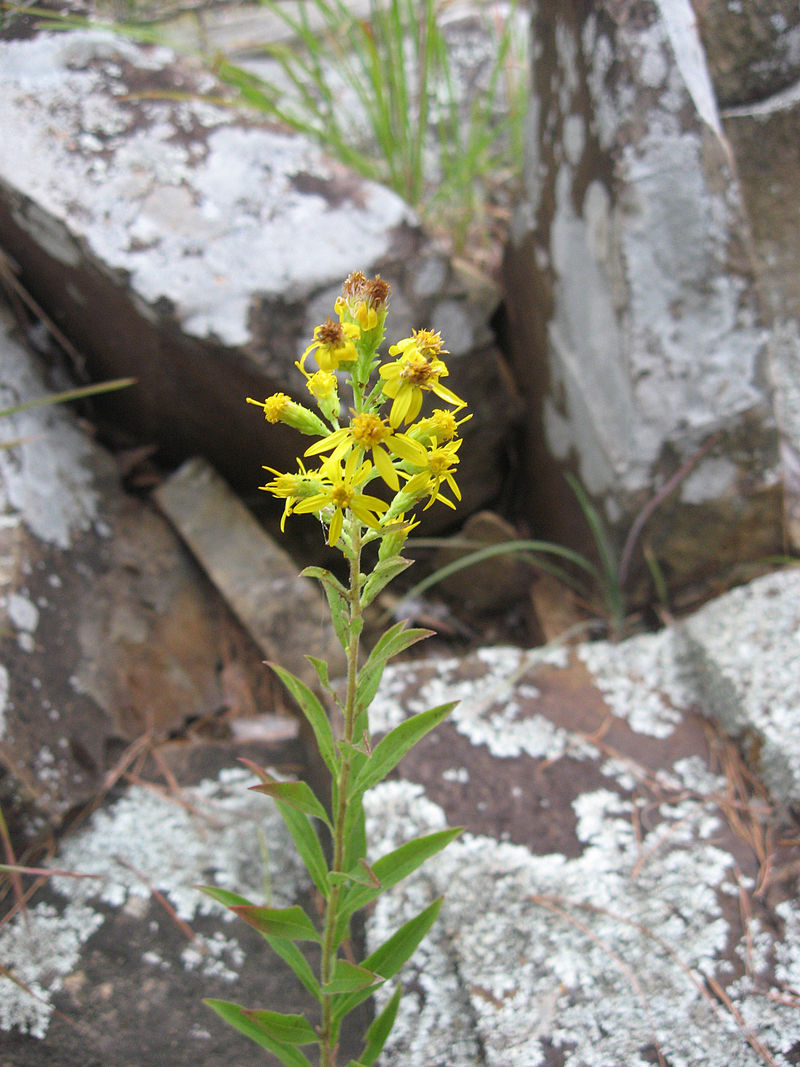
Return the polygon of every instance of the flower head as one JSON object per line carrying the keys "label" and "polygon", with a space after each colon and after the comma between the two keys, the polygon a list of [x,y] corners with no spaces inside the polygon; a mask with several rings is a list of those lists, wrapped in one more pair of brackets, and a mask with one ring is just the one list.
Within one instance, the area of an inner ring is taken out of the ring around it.
{"label": "flower head", "polygon": [[294,513],[319,513],[329,524],[328,543],[331,547],[338,541],[342,531],[345,511],[350,510],[355,517],[371,528],[376,528],[381,524],[378,516],[387,510],[388,504],[376,497],[361,493],[360,489],[366,482],[373,466],[368,462],[358,465],[358,455],[354,450],[348,456],[344,466],[338,461],[328,460],[318,472],[318,491],[293,506]]}
{"label": "flower head", "polygon": [[354,449],[360,456],[370,450],[376,470],[390,488],[397,491],[399,487],[399,478],[391,457],[395,456],[415,466],[425,463],[425,448],[405,434],[396,433],[386,421],[371,413],[355,414],[349,426],[341,428],[308,448],[305,454],[309,456],[331,451],[330,461],[338,462]]}
{"label": "flower head", "polygon": [[281,531],[284,530],[286,518],[291,515],[297,501],[309,496],[313,495],[319,491],[320,483],[316,477],[307,473],[302,462],[298,461],[300,470],[298,474],[282,473],[265,465],[264,469],[275,475],[274,479],[259,488],[272,493],[276,497],[285,499],[286,502],[281,520]]}
{"label": "flower head", "polygon": [[306,384],[309,391],[315,398],[318,406],[327,419],[335,421],[340,409],[340,404],[338,394],[338,384],[336,376],[333,372],[320,370],[308,376]]}
{"label": "flower head", "polygon": [[314,340],[304,351],[297,365],[301,371],[305,373],[305,361],[312,352],[320,369],[329,372],[337,370],[342,363],[348,364],[357,360],[358,354],[354,342],[360,337],[361,329],[356,323],[340,322],[327,318],[325,322],[314,328]]}
{"label": "flower head", "polygon": [[458,409],[466,405],[463,400],[440,383],[439,379],[449,374],[446,364],[438,357],[442,350],[441,335],[427,330],[413,331],[412,337],[405,338],[389,349],[390,355],[400,355],[397,360],[380,368],[379,373],[383,381],[382,390],[385,395],[393,400],[389,418],[392,426],[398,426],[402,422],[412,422],[421,411],[423,392],[429,390]]}
{"label": "flower head", "polygon": [[266,420],[272,424],[282,422],[308,435],[316,435],[328,433],[328,429],[318,416],[300,404],[292,400],[287,394],[279,392],[262,402],[246,397],[247,403],[262,407]]}
{"label": "flower head", "polygon": [[452,412],[442,409],[435,409],[430,417],[417,421],[409,431],[409,435],[427,447],[434,443],[444,443],[452,440],[458,436],[458,428],[472,417],[471,413],[458,421]]}
{"label": "flower head", "polygon": [[457,500],[461,500],[461,493],[454,476],[459,460],[457,452],[463,441],[458,439],[427,450],[424,467],[410,475],[401,495],[411,497],[416,500],[429,493],[429,500],[425,506],[425,510],[438,500],[450,507],[455,508],[454,503],[440,493],[443,483],[449,488]]}

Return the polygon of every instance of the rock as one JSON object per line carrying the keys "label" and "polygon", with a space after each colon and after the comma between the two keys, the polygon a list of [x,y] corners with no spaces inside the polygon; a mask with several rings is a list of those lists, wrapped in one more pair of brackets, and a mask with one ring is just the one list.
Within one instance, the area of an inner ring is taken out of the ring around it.
{"label": "rock", "polygon": [[778,801],[795,807],[800,801],[800,726],[797,711],[800,706],[800,570],[792,569],[769,574],[722,595],[688,618],[678,629],[687,642],[688,652],[702,693],[704,706],[731,736],[739,739],[753,767]]}
{"label": "rock", "polygon": [[[797,80],[800,69],[800,16],[796,5],[790,0],[773,0],[768,4],[760,2],[733,4],[718,0],[693,0],[692,4],[700,37],[719,104],[723,108],[749,105],[768,98],[792,86]],[[680,5],[674,2],[669,6],[679,11]]]}
{"label": "rock", "polygon": [[[330,313],[345,276],[354,270],[380,274],[392,284],[391,342],[422,326],[443,330],[452,361],[450,384],[474,405],[461,470],[466,509],[477,509],[497,492],[504,470],[506,439],[516,406],[488,323],[498,301],[497,291],[482,300],[421,230],[413,213],[396,195],[332,161],[303,137],[196,98],[223,90],[165,48],[143,47],[99,31],[49,34],[0,42],[0,94],[7,103],[0,154],[0,221],[6,249],[21,267],[21,280],[81,351],[96,379],[132,373],[142,388],[109,400],[103,409],[110,420],[126,425],[141,440],[160,444],[159,460],[169,465],[202,454],[234,488],[255,495],[263,464],[294,470],[298,435],[283,425],[270,426],[243,405],[246,395],[264,397],[279,389],[307,399],[304,380],[293,364],[310,341],[314,327]],[[430,512],[433,525],[449,521]]]}
{"label": "rock", "polygon": [[[443,591],[468,611],[488,613],[506,611],[527,595],[524,565],[513,552],[494,556],[444,578],[440,584]],[[520,540],[517,530],[494,512],[482,511],[470,517],[454,539],[456,547],[448,548],[446,542],[436,555],[435,568],[439,569],[483,548]],[[460,547],[460,542],[465,542],[468,547]]]}
{"label": "rock", "polygon": [[[706,607],[682,627],[619,642],[525,649],[488,647],[469,654],[389,666],[371,714],[378,734],[427,706],[459,698],[451,718],[408,754],[397,773],[367,794],[370,855],[376,857],[409,837],[449,825],[465,825],[463,836],[418,873],[380,898],[365,927],[370,949],[438,894],[446,895],[442,914],[403,974],[407,991],[381,1067],[523,1067],[666,1062],[731,1067],[797,1063],[800,1043],[794,976],[800,963],[800,911],[794,886],[800,855],[796,819],[757,780],[736,746],[704,713],[766,706],[775,690],[766,661],[793,702],[797,671],[797,571],[762,578]],[[200,995],[289,1010],[305,1007],[292,982],[244,924],[230,924],[190,887],[200,879],[262,898],[262,873],[254,820],[269,840],[270,879],[276,904],[304,901],[305,885],[290,844],[270,804],[245,789],[253,779],[241,770],[209,769],[209,777],[183,793],[184,807],[134,787],[65,841],[53,864],[103,876],[102,881],[56,879],[30,910],[30,933],[20,915],[0,929],[0,956],[43,998],[35,1001],[14,986],[1,1009],[6,1062],[127,1064],[136,1039],[139,1060],[177,1067],[199,1061],[256,1062],[248,1045],[200,1012]],[[740,681],[721,690],[708,664]],[[764,656],[764,670],[745,683],[755,656]],[[739,648],[725,636],[738,623],[745,640]],[[784,735],[785,747],[800,755],[796,730]],[[761,636],[754,631],[768,604],[770,617]],[[182,1041],[176,1037],[175,1018],[183,1020]]]}
{"label": "rock", "polygon": [[328,661],[331,679],[346,674],[346,658],[335,634],[327,605],[315,581],[301,577],[293,560],[264,532],[247,509],[207,463],[197,458],[187,461],[154,492],[155,499],[186,542],[219,591],[268,659],[278,662],[314,688],[319,682],[307,654]]}
{"label": "rock", "polygon": [[780,549],[781,493],[777,435],[768,380],[769,323],[762,316],[744,206],[708,72],[687,4],[643,2],[624,5],[610,2],[598,4],[534,4],[533,84],[525,193],[513,224],[506,271],[510,333],[515,367],[530,413],[524,445],[523,508],[539,534],[589,553],[592,545],[587,526],[563,485],[564,470],[575,470],[621,542],[647,501],[716,434],[721,435],[666,506],[658,509],[647,525],[653,551],[673,586],[685,585],[742,558],[757,558]]}
{"label": "rock", "polygon": [[[289,837],[272,803],[247,788],[256,779],[242,768],[228,767],[169,798],[135,785],[114,804],[93,816],[90,826],[71,836],[59,855],[67,870],[95,872],[100,880],[55,878],[29,903],[27,919],[0,928],[2,961],[33,993],[5,981],[0,1006],[4,1066],[23,1067],[34,1063],[76,1067],[81,1064],[126,1067],[134,1063],[187,1067],[200,1063],[229,1063],[245,1067],[279,1062],[223,1024],[202,1002],[202,997],[250,998],[253,1005],[286,1011],[308,1010],[309,1004],[297,994],[293,973],[269,949],[260,935],[198,891],[199,883],[228,887],[281,907],[301,901],[312,910],[308,884]],[[346,1033],[343,1047],[357,1054]]]}
{"label": "rock", "polygon": [[[150,746],[172,734],[183,735],[191,722],[213,721],[224,736],[226,718],[273,707],[273,687],[254,647],[164,520],[152,507],[123,493],[112,457],[76,428],[73,415],[61,407],[39,407],[2,421],[3,439],[19,441],[13,448],[0,451],[2,589],[0,756],[3,811],[24,839],[59,827],[69,812],[90,802],[108,785],[107,776],[141,765]],[[45,394],[40,373],[27,353],[8,337],[4,320],[0,332],[0,377],[4,408]],[[118,764],[126,749],[130,760]]]}

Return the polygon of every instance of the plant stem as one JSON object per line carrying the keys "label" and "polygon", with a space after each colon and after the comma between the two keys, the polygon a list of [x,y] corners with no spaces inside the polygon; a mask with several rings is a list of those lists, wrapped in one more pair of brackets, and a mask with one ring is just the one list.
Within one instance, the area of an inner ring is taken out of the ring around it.
{"label": "plant stem", "polygon": [[[347,686],[344,710],[344,739],[347,744],[341,749],[336,794],[337,801],[334,816],[334,847],[331,871],[340,873],[344,871],[345,848],[345,835],[355,722],[355,711],[362,609],[361,600],[361,572],[362,529],[359,522],[351,516],[352,546],[349,595],[350,613],[350,639],[347,651]],[[320,975],[323,986],[332,980],[336,959],[335,932],[337,924],[340,887],[337,883],[331,887],[326,909],[323,937]],[[321,1067],[336,1067],[337,1043],[334,1039],[332,1020],[332,994],[323,994],[322,1021],[320,1035]]]}

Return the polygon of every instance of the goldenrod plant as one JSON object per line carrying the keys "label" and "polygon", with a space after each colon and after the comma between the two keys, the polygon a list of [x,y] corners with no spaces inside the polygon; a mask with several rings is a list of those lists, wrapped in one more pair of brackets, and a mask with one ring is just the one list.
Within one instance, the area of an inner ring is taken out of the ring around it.
{"label": "goldenrod plant", "polygon": [[[292,473],[265,467],[271,477],[261,488],[284,502],[282,525],[293,515],[312,514],[325,526],[327,544],[341,552],[350,578],[344,582],[322,567],[308,567],[303,573],[321,582],[346,660],[346,680],[340,688],[331,683],[327,662],[308,656],[341,729],[335,729],[318,694],[281,666],[271,665],[308,720],[332,781],[328,809],[304,781],[281,781],[250,763],[262,783],[252,788],[274,799],[323,903],[319,923],[298,904],[288,908],[262,907],[229,890],[204,886],[204,891],[256,928],[320,1005],[317,1019],[213,999],[206,1001],[224,1020],[290,1067],[312,1067],[302,1047],[318,1046],[320,1067],[336,1067],[340,1030],[346,1016],[398,973],[435,921],[443,900],[437,899],[358,963],[350,939],[353,917],[454,839],[462,829],[449,828],[417,838],[378,858],[368,855],[363,796],[395,767],[408,750],[448,716],[455,704],[447,703],[409,717],[374,745],[370,735],[370,707],[388,661],[431,633],[399,622],[382,635],[362,664],[360,644],[364,610],[396,575],[410,564],[401,554],[417,510],[438,503],[454,508],[461,495],[456,480],[465,402],[443,383],[448,374],[441,334],[423,329],[389,347],[387,359],[380,355],[390,286],[378,277],[368,280],[361,272],[349,275],[335,306],[336,317],[320,324],[298,362],[316,411],[280,392],[262,401],[248,397],[271,423],[282,422],[313,439]],[[368,1067],[376,1062],[392,1028],[402,993],[399,983],[365,1034],[362,1054],[347,1067]],[[297,946],[302,941],[319,946],[319,968],[316,972]],[[423,415],[423,407],[430,398],[442,405]],[[374,565],[366,566],[364,551],[372,544]]]}

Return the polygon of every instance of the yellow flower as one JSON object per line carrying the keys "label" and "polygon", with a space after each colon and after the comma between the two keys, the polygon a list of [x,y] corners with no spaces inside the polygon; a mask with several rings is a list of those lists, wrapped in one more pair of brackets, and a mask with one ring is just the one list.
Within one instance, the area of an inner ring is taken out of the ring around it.
{"label": "yellow flower", "polygon": [[430,417],[423,419],[416,423],[409,429],[409,436],[428,447],[433,441],[437,444],[453,440],[458,434],[458,428],[465,422],[472,418],[471,413],[458,421],[452,412],[441,409],[435,409]]}
{"label": "yellow flower", "polygon": [[295,513],[321,513],[333,507],[333,513],[324,519],[329,522],[328,545],[334,546],[341,535],[344,519],[344,512],[349,509],[362,523],[376,529],[381,524],[378,515],[387,510],[388,505],[379,498],[359,492],[359,488],[364,484],[372,469],[372,465],[368,461],[358,466],[358,453],[351,450],[343,467],[339,461],[328,460],[319,470],[319,491],[295,504],[293,509]]}
{"label": "yellow flower", "polygon": [[354,341],[360,337],[361,329],[356,323],[343,323],[327,318],[325,322],[314,328],[314,341],[305,349],[297,366],[305,373],[305,360],[314,351],[317,364],[321,370],[330,372],[337,370],[340,364],[354,362],[358,356]]}
{"label": "yellow flower", "polygon": [[311,495],[319,491],[319,481],[313,476],[308,475],[302,462],[298,461],[300,469],[300,474],[282,473],[268,466],[262,468],[273,474],[276,478],[259,488],[269,492],[279,498],[284,498],[286,502],[282,516],[280,527],[283,532],[286,518],[291,515],[295,505],[298,500]]}
{"label": "yellow flower", "polygon": [[306,384],[309,391],[315,398],[320,409],[327,419],[338,424],[338,416],[340,408],[338,393],[338,382],[335,374],[324,370],[320,370],[308,376]]}
{"label": "yellow flower", "polygon": [[439,379],[449,374],[446,364],[437,356],[441,349],[441,336],[430,331],[414,331],[413,336],[402,340],[389,348],[390,355],[399,355],[399,359],[380,368],[379,373],[383,381],[382,392],[394,401],[389,416],[392,427],[398,426],[403,421],[412,422],[420,412],[423,398],[423,391],[431,391],[457,409],[465,406],[465,402],[459,397],[440,383]]}
{"label": "yellow flower", "polygon": [[429,497],[425,510],[438,500],[450,507],[456,507],[447,497],[441,495],[440,490],[443,483],[447,485],[457,500],[461,500],[461,493],[454,477],[455,470],[460,458],[456,454],[462,443],[460,439],[432,448],[426,454],[426,461],[423,469],[411,475],[406,475],[408,479],[402,494],[418,499],[427,493]]}
{"label": "yellow flower", "polygon": [[404,434],[394,432],[391,426],[374,414],[362,413],[353,417],[349,426],[341,428],[308,448],[305,455],[310,456],[332,451],[329,462],[337,463],[355,449],[359,457],[369,450],[378,473],[390,488],[397,491],[399,487],[398,474],[392,462],[391,454],[415,466],[425,464],[426,452],[424,447]]}
{"label": "yellow flower", "polygon": [[328,433],[328,429],[318,416],[290,398],[287,394],[279,392],[262,402],[246,397],[247,403],[262,407],[267,421],[273,423],[282,422],[308,435],[323,435]]}

